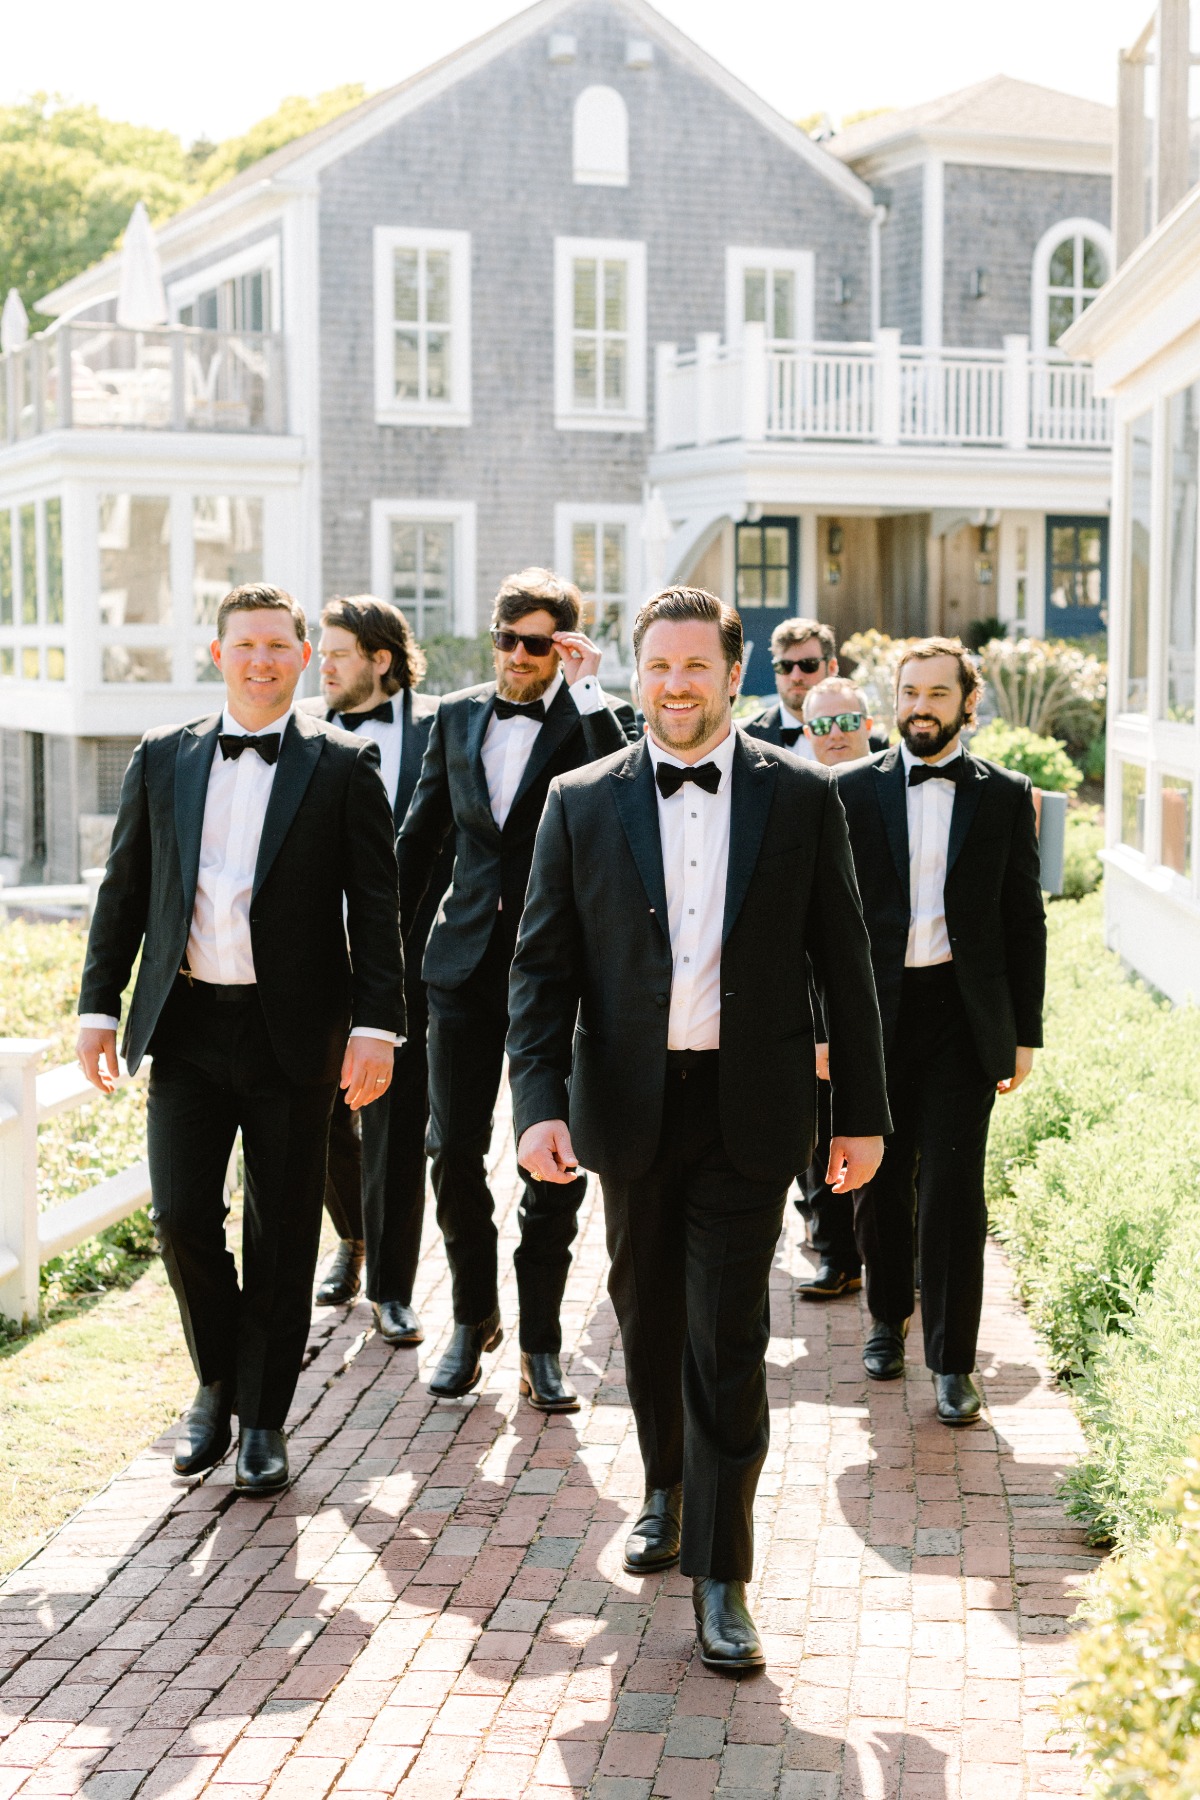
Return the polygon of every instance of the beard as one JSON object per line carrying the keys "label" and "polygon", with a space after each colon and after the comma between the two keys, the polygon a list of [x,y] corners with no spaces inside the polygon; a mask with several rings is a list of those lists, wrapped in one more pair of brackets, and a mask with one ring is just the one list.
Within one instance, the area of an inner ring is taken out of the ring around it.
{"label": "beard", "polygon": [[326,692],[324,696],[331,709],[339,713],[351,711],[363,706],[372,699],[375,687],[373,670],[368,668],[360,673],[356,678],[348,682],[331,696]]}
{"label": "beard", "polygon": [[496,654],[494,662],[497,690],[500,697],[510,702],[520,704],[529,703],[542,697],[552,683],[558,671],[555,669],[543,676],[535,675],[526,676],[515,682],[509,679],[506,672],[506,665],[500,655]]}
{"label": "beard", "polygon": [[715,736],[727,719],[729,702],[724,696],[708,707],[702,705],[685,738],[678,736],[679,724],[677,717],[667,710],[662,702],[654,703],[642,702],[650,728],[660,745],[672,753],[693,750]]}
{"label": "beard", "polygon": [[[900,734],[905,744],[913,755],[924,760],[935,758],[949,745],[964,726],[967,714],[965,702],[961,702],[957,714],[953,722],[946,724],[915,711],[899,726]],[[919,726],[925,726],[924,730],[915,730]]]}

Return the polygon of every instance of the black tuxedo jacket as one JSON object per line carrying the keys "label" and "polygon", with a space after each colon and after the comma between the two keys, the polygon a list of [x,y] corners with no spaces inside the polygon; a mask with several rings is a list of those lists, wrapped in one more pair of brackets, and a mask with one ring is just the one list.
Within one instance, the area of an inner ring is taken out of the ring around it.
{"label": "black tuxedo jacket", "polygon": [[[553,783],[542,821],[511,979],[508,1049],[517,1134],[547,1119],[568,1118],[577,1156],[602,1176],[633,1180],[648,1169],[656,1153],[662,1119],[672,964],[653,764],[644,742]],[[815,1065],[807,954],[829,1019],[835,1132],[865,1137],[889,1131],[879,1019],[845,822],[835,786],[827,775],[738,732],[733,764],[729,855],[721,960],[720,1113],[726,1152],[744,1177],[787,1184],[810,1161],[815,1137]]]}
{"label": "black tuxedo jacket", "polygon": [[[287,1075],[299,1084],[336,1080],[352,1024],[404,1032],[403,970],[391,817],[378,774],[378,749],[297,709],[285,728],[260,843],[250,914],[251,940],[259,994],[276,1056]],[[194,906],[207,787],[221,722],[219,716],[149,732],[135,751],[124,781],[108,864],[90,930],[79,1011],[120,1016],[121,996],[140,945],[142,959],[122,1045],[129,1068],[137,1069],[184,960]]]}
{"label": "black tuxedo jacket", "polygon": [[494,681],[444,698],[433,720],[419,781],[397,840],[402,921],[406,943],[415,939],[418,916],[443,847],[453,832],[453,879],[430,930],[422,971],[427,984],[450,989],[461,986],[476,969],[487,947],[500,908],[511,920],[514,938],[525,896],[536,833],[550,783],[556,776],[609,753],[628,742],[624,728],[611,706],[586,716],[579,713],[564,681],[534,742],[525,771],[503,830],[492,815],[482,755],[483,740],[494,711]]}
{"label": "black tuxedo jacket", "polygon": [[[957,982],[985,1074],[996,1081],[1012,1076],[1017,1045],[1040,1047],[1046,960],[1046,930],[1034,810],[1029,779],[964,752],[968,779],[956,787],[948,849],[945,910]],[[911,916],[906,776],[899,745],[840,770],[835,778],[846,814],[868,932],[887,1051],[902,1050],[894,1041]]]}
{"label": "black tuxedo jacket", "polygon": [[[782,702],[776,702],[748,720],[742,722],[743,728],[748,734],[775,745],[782,747]],[[869,739],[872,751],[887,748],[887,734],[872,730]]]}
{"label": "black tuxedo jacket", "polygon": [[[402,725],[400,772],[393,809],[395,828],[399,829],[416,788],[432,722],[440,702],[438,697],[421,693],[406,688],[398,691],[392,698],[393,707],[399,708]],[[323,698],[315,697],[298,701],[298,708],[336,727],[339,715],[331,712]]]}

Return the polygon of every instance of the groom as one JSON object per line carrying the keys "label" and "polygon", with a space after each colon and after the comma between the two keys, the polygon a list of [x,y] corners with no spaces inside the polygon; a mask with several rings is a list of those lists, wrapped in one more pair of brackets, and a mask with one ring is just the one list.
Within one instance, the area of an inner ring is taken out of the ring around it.
{"label": "groom", "polygon": [[[320,1227],[330,1113],[339,1083],[354,1110],[385,1095],[405,1011],[393,826],[376,745],[329,727],[293,705],[294,691],[311,654],[303,610],[291,596],[265,584],[237,587],[221,602],[212,654],[227,688],[223,713],[146,734],[130,763],[89,937],[80,1001],[79,1061],[94,1086],[110,1092],[117,1074],[116,1033],[122,994],[140,948],[142,958],[122,1045],[131,1073],[150,1051],[148,1138],[153,1218],[200,1386],[175,1448],[174,1470],[191,1477],[219,1462],[231,1440],[230,1411],[240,1417],[236,1488],[258,1496],[278,1493],[290,1480],[283,1428],[305,1351]],[[242,1280],[226,1243],[223,1180],[239,1127],[245,1161]]]}
{"label": "groom", "polygon": [[[753,1563],[752,1505],[769,1438],[764,1360],[769,1336],[768,1281],[792,1174],[810,1162],[815,1136],[815,1059],[807,970],[810,959],[829,1030],[834,1134],[826,1177],[841,1190],[865,1184],[880,1161],[888,1124],[879,1018],[843,812],[830,777],[732,727],[743,653],[741,621],[732,609],[701,589],[669,588],[644,604],[632,634],[648,739],[553,782],[538,836],[511,980],[508,1045],[519,1160],[537,1181],[568,1183],[581,1163],[601,1176],[611,1265],[610,1282],[645,1469],[646,1502],[626,1546],[625,1568],[639,1574],[679,1564],[691,1577],[702,1661],[730,1674],[762,1667],[763,1650],[744,1598]],[[781,920],[796,954],[778,958]]]}

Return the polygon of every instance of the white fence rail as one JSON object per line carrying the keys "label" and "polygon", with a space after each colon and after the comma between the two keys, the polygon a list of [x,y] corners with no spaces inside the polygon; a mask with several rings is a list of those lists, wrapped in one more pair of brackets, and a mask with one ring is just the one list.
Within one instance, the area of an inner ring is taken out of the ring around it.
{"label": "white fence rail", "polygon": [[1013,450],[1043,449],[1104,450],[1112,443],[1110,403],[1094,396],[1091,366],[1030,352],[1027,337],[1006,336],[1002,351],[902,348],[899,331],[883,329],[870,344],[784,344],[766,339],[762,324],[747,324],[740,344],[723,345],[716,334],[700,334],[694,352],[661,343],[656,352],[656,448],[661,451],[735,441],[814,441]]}

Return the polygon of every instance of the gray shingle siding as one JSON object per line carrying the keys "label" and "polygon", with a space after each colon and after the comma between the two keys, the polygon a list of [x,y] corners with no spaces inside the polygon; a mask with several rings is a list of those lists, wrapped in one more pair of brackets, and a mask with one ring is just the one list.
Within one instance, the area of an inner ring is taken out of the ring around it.
{"label": "gray shingle siding", "polygon": [[920,343],[922,328],[923,168],[917,166],[896,172],[877,188],[876,198],[889,209],[881,231],[880,254],[881,292],[881,323],[886,327],[899,328],[904,343]]}

